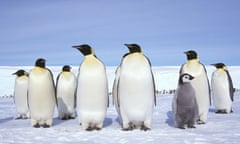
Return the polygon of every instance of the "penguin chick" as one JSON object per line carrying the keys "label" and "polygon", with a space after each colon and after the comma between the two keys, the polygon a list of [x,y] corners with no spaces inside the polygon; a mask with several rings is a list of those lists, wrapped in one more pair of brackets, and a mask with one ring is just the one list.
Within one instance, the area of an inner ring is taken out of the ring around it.
{"label": "penguin chick", "polygon": [[198,115],[198,107],[196,99],[195,91],[190,82],[194,79],[194,77],[186,73],[180,75],[179,79],[178,86],[176,93],[173,99],[173,116],[176,128],[177,127],[183,129],[185,129],[184,126],[186,124],[188,128],[195,128],[195,126],[194,125],[197,119]]}

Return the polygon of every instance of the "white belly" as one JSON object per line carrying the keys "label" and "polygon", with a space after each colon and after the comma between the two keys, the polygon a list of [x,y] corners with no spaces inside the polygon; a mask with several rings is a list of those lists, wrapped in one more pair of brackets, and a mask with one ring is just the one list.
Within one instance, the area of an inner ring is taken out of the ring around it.
{"label": "white belly", "polygon": [[60,76],[58,80],[57,91],[58,107],[59,113],[67,114],[70,113],[74,113],[75,97],[76,83],[76,78],[73,74],[69,73],[70,74],[64,74],[60,75]]}
{"label": "white belly", "polygon": [[29,79],[29,105],[31,116],[32,119],[37,120],[44,120],[51,119],[53,116],[55,104],[55,91],[50,74],[48,71],[42,71],[40,72],[32,70],[34,71],[30,72]]}
{"label": "white belly", "polygon": [[216,109],[220,110],[225,109],[229,112],[231,111],[231,108],[232,102],[230,97],[229,86],[227,75],[221,72],[222,73],[216,72],[214,72],[212,76],[212,80],[213,98],[213,102]]}
{"label": "white belly", "polygon": [[106,114],[108,102],[108,91],[107,78],[105,69],[103,65],[96,65],[93,67],[89,67],[85,65],[80,68],[80,71],[78,76],[77,97],[77,111],[80,123],[81,122],[91,122],[96,123],[103,122],[104,119]]}
{"label": "white belly", "polygon": [[20,114],[27,114],[29,112],[27,99],[28,87],[28,77],[24,76],[25,77],[16,78],[15,82],[14,99],[16,107],[17,113]]}
{"label": "white belly", "polygon": [[144,59],[136,59],[132,61],[128,61],[122,64],[121,69],[119,80],[118,94],[119,98],[121,116],[124,118],[125,117],[130,121],[139,121],[143,122],[144,121],[150,117],[153,111],[154,101],[154,91],[153,78],[151,73],[151,69]]}

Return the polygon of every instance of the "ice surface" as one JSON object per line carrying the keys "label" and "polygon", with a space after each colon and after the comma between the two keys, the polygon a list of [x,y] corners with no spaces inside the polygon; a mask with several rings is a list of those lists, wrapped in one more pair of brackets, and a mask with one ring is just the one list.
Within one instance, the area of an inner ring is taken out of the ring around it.
{"label": "ice surface", "polygon": [[15,120],[14,117],[16,115],[15,108],[12,98],[0,98],[0,143],[37,143],[49,143],[54,144],[77,143],[85,143],[87,144],[92,143],[103,144],[110,143],[117,144],[115,143],[124,144],[130,143],[145,144],[150,143],[173,144],[238,144],[240,139],[240,121],[239,123],[240,115],[240,93],[235,93],[235,100],[233,104],[233,113],[229,114],[215,114],[212,106],[209,112],[209,120],[207,124],[203,125],[197,125],[195,129],[190,129],[182,130],[174,127],[172,119],[171,100],[172,102],[173,95],[158,95],[157,100],[157,105],[154,110],[152,126],[152,130],[146,132],[138,130],[128,131],[122,131],[118,121],[117,113],[111,104],[108,110],[104,124],[104,128],[100,131],[94,131],[90,132],[84,131],[78,123],[77,119],[64,121],[57,119],[57,111],[55,111],[53,126],[50,128],[32,128],[30,125],[30,120]]}

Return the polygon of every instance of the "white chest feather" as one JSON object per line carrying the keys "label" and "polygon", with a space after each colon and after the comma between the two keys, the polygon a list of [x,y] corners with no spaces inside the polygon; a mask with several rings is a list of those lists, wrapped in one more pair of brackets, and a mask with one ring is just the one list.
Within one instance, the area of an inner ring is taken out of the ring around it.
{"label": "white chest feather", "polygon": [[147,113],[151,113],[154,103],[154,86],[153,77],[151,72],[151,68],[147,60],[143,55],[139,54],[131,54],[124,59],[121,65],[121,71],[119,77],[119,83],[118,92],[120,107],[121,111],[124,111],[130,118],[131,119],[136,119],[136,118],[140,120],[145,118],[146,114]]}
{"label": "white chest feather", "polygon": [[57,98],[60,98],[66,105],[70,105],[72,106],[74,105],[75,89],[76,91],[77,81],[75,75],[71,72],[62,72],[60,76],[59,77],[57,84]]}
{"label": "white chest feather", "polygon": [[35,68],[33,69],[32,69],[29,75],[29,105],[32,117],[38,119],[45,119],[51,117],[52,117],[54,109],[55,103],[55,90],[53,81],[52,76],[48,70],[38,69],[40,68]]}
{"label": "white chest feather", "polygon": [[16,107],[18,113],[27,113],[28,111],[27,95],[28,89],[28,77],[26,76],[20,76],[22,77],[17,77],[15,80],[14,98],[14,99]]}
{"label": "white chest feather", "polygon": [[79,117],[89,119],[87,118],[93,117],[97,117],[97,119],[103,119],[105,115],[108,103],[108,92],[107,77],[105,69],[105,66],[97,59],[92,56],[88,57],[85,57],[85,59],[81,65],[79,69],[78,79],[77,94],[77,109]]}
{"label": "white chest feather", "polygon": [[230,96],[230,94],[229,89],[230,91],[228,79],[226,72],[222,70],[217,70],[213,73],[212,77],[212,81],[213,96],[213,100],[214,104],[217,109],[231,109],[231,105],[232,103]]}

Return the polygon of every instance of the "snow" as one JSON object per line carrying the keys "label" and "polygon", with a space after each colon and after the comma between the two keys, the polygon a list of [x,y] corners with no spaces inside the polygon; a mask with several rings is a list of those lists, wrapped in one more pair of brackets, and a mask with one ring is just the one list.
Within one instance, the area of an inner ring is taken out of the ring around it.
{"label": "snow", "polygon": [[[100,131],[94,131],[90,132],[84,131],[78,123],[77,119],[71,120],[59,120],[57,117],[57,109],[55,112],[53,126],[50,128],[32,128],[30,125],[30,120],[15,120],[16,112],[14,103],[12,97],[4,97],[0,98],[0,144],[11,143],[49,143],[54,144],[77,143],[89,144],[90,143],[117,143],[121,144],[134,143],[142,144],[149,143],[176,144],[225,144],[235,144],[239,143],[240,137],[240,92],[235,92],[235,100],[233,104],[233,113],[229,114],[215,114],[213,106],[210,108],[208,117],[209,119],[207,124],[203,125],[196,125],[197,129],[188,129],[182,130],[174,127],[172,119],[172,113],[171,104],[173,96],[172,94],[158,94],[157,99],[157,106],[155,107],[153,115],[152,130],[146,132],[138,130],[128,131],[122,131],[118,121],[117,114],[113,105],[111,103],[108,109],[104,124],[104,128]],[[175,89],[177,83],[179,67],[153,67],[156,84],[158,90],[171,89]],[[14,78],[11,74],[20,68],[27,70],[31,69],[33,67],[6,67],[0,66],[0,72],[1,76],[0,79],[1,83],[0,92],[0,96],[9,96],[13,93]],[[228,67],[233,80],[235,88],[239,88],[239,84],[240,80],[238,75],[240,67]],[[107,72],[109,79],[109,92],[111,88],[114,78],[115,67],[108,67]],[[53,72],[55,77],[61,69],[61,67],[49,67]],[[213,69],[215,68],[207,67],[209,78]],[[73,71],[77,73],[78,67],[74,67]]]}
{"label": "snow", "polygon": [[[176,89],[177,85],[180,66],[156,66],[152,68],[155,80],[156,88],[159,92],[160,91],[167,90],[165,91]],[[14,84],[15,76],[11,75],[19,69],[23,69],[27,71],[34,67],[30,66],[0,66],[0,82],[2,83],[0,87],[0,97],[3,96],[7,96],[12,95],[14,87]],[[240,66],[229,66],[228,69],[231,75],[233,80],[233,84],[235,88],[240,88]],[[107,71],[109,88],[110,93],[112,89],[112,85],[115,77],[115,73],[116,67],[114,66],[110,66],[112,67],[107,67]],[[62,67],[60,66],[50,66],[48,67],[53,73],[56,81],[57,74],[61,71]],[[206,67],[208,74],[209,80],[210,80],[212,73],[215,69],[213,66],[206,66]],[[72,66],[72,70],[77,76],[78,72],[78,66]]]}

